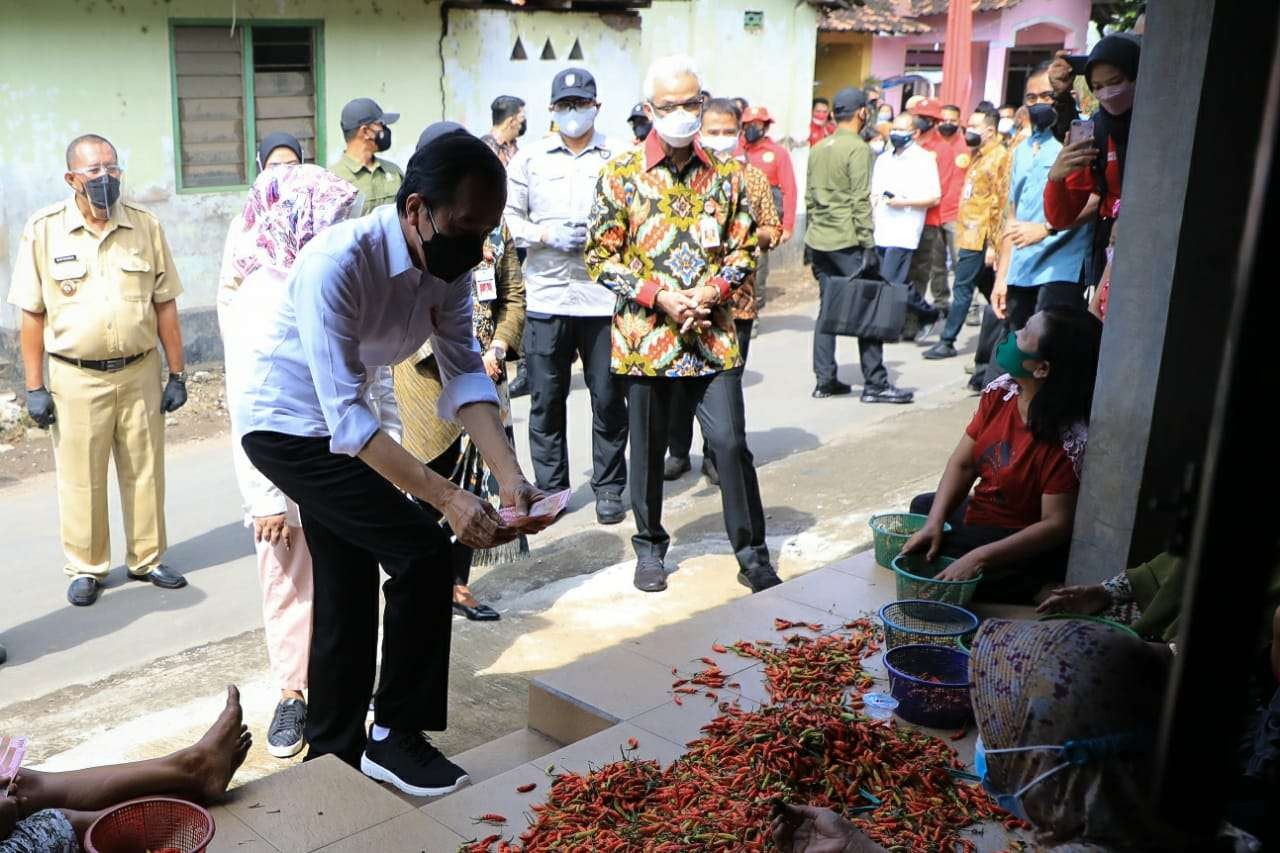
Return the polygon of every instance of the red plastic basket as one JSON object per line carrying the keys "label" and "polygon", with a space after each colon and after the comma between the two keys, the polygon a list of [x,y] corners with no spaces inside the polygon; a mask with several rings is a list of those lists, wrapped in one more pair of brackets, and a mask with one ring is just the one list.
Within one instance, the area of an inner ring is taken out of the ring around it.
{"label": "red plastic basket", "polygon": [[197,805],[177,798],[150,797],[123,803],[106,812],[92,824],[85,837],[85,848],[90,853],[157,853],[164,850],[197,853],[204,851],[214,836],[215,824],[210,812]]}

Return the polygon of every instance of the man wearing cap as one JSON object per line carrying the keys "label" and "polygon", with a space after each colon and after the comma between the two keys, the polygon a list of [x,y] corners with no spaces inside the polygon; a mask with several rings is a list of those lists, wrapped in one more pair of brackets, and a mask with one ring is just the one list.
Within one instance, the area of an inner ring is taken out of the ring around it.
{"label": "man wearing cap", "polygon": [[[812,254],[813,269],[822,290],[831,286],[831,279],[854,275],[863,268],[863,254],[874,251],[873,229],[870,193],[873,157],[870,147],[859,135],[868,117],[865,94],[857,88],[846,88],[839,91],[833,100],[833,114],[837,123],[836,133],[822,140],[811,150],[806,189],[806,205],[809,221],[804,241]],[[883,359],[883,342],[875,339],[858,338],[864,387],[861,399],[866,402],[911,402],[912,394],[891,385]],[[814,331],[813,365],[816,381],[813,397],[822,398],[851,393],[852,387],[838,380],[834,336]]]}
{"label": "man wearing cap", "polygon": [[652,123],[645,112],[643,103],[637,103],[632,109],[627,121],[631,128],[634,139],[631,148],[640,148],[652,129]]}
{"label": "man wearing cap", "polygon": [[625,517],[621,496],[626,483],[625,451],[628,431],[625,391],[612,375],[610,363],[612,321],[616,296],[590,279],[583,257],[589,217],[599,175],[605,163],[621,150],[594,127],[599,107],[596,81],[586,69],[570,68],[558,73],[552,81],[550,111],[559,131],[527,146],[508,166],[508,191],[505,219],[514,237],[529,248],[525,264],[526,305],[525,358],[530,392],[529,441],[538,487],[547,493],[570,488],[566,409],[574,354],[579,355],[592,403],[593,472],[591,483],[596,500],[596,517],[601,524],[619,524]]}
{"label": "man wearing cap", "polygon": [[[937,98],[925,98],[912,109],[918,131],[916,144],[935,155],[942,194],[938,204],[926,211],[925,226],[919,245],[913,256],[909,277],[912,285],[922,297],[930,292],[934,306],[944,315],[949,311],[951,295],[947,278],[948,258],[953,269],[956,264],[955,223],[958,215],[960,200],[970,156],[962,134],[944,136],[937,127],[948,118],[946,107]],[[922,325],[916,340],[921,340],[932,331],[932,324]]]}
{"label": "man wearing cap", "polygon": [[[748,107],[743,115],[743,141],[736,154],[745,156],[748,162],[764,172],[774,192],[776,208],[782,212],[782,231],[778,245],[788,241],[794,231],[798,191],[791,159],[786,149],[766,135],[774,120],[766,107]],[[757,288],[763,290],[763,270],[757,272]]]}
{"label": "man wearing cap", "polygon": [[[74,606],[92,605],[111,566],[107,497],[108,461],[114,457],[125,526],[128,577],[171,590],[187,585],[185,580],[159,562],[166,547],[164,508],[164,418],[186,402],[183,347],[175,299],[183,290],[159,222],[147,211],[121,199],[121,172],[115,148],[104,137],[88,134],[73,140],[67,149],[65,182],[73,189],[73,197],[38,212],[27,222],[15,255],[9,302],[21,309],[21,344],[26,380],[28,413],[40,428],[52,427],[65,572],[72,580],[66,596]],[[170,376],[162,389],[157,337],[165,351]],[[50,354],[46,389],[44,356]]]}
{"label": "man wearing cap", "polygon": [[359,98],[349,102],[342,110],[340,121],[347,147],[342,157],[329,167],[330,171],[357,187],[365,198],[361,216],[382,205],[392,203],[403,180],[403,171],[392,162],[376,157],[374,153],[388,150],[391,144],[391,125],[400,118],[398,113],[384,113],[376,102],[368,98]]}

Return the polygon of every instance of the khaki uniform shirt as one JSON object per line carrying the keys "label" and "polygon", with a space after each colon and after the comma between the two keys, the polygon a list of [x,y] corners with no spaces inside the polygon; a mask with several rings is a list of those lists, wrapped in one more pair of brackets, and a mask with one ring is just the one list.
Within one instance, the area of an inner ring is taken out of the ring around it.
{"label": "khaki uniform shirt", "polygon": [[47,352],[73,358],[97,360],[136,355],[155,348],[157,337],[155,304],[173,300],[183,291],[171,253],[158,220],[145,209],[127,202],[116,204],[114,215],[101,236],[88,229],[73,198],[38,211],[25,225],[15,260],[8,302],[26,311],[45,314],[44,345]]}
{"label": "khaki uniform shirt", "polygon": [[393,203],[403,180],[403,173],[398,166],[391,162],[376,157],[372,168],[360,163],[344,153],[339,161],[329,167],[329,171],[352,184],[363,194],[364,203],[361,215],[366,215],[376,208],[383,205]]}

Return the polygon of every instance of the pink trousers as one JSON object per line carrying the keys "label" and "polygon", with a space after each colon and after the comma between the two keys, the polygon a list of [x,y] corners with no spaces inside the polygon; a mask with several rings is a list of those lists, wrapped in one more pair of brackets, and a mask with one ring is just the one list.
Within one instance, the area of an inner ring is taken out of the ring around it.
{"label": "pink trousers", "polygon": [[263,602],[263,617],[270,670],[279,689],[306,690],[312,629],[312,561],[302,528],[289,525],[292,547],[286,548],[283,543],[274,546],[265,541],[255,543]]}

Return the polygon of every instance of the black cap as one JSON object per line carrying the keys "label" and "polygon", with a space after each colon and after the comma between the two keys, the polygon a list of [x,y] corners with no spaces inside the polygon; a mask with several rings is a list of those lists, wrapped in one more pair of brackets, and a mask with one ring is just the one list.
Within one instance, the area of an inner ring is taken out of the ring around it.
{"label": "black cap", "polygon": [[450,121],[441,121],[429,125],[420,135],[415,148],[415,152],[441,136],[458,132],[469,133],[463,125]]}
{"label": "black cap", "polygon": [[399,113],[385,113],[376,102],[369,98],[357,98],[346,104],[341,112],[340,125],[344,133],[374,122],[380,121],[384,124],[392,124],[400,117]]}
{"label": "black cap", "polygon": [[837,92],[832,102],[832,111],[836,118],[849,118],[859,109],[865,105],[867,100],[864,90],[851,87],[846,87]]}
{"label": "black cap", "polygon": [[628,122],[640,120],[649,120],[648,117],[643,108],[643,102],[639,102],[633,107],[628,117]]}
{"label": "black cap", "polygon": [[589,71],[579,68],[569,68],[557,74],[553,81],[551,99],[552,103],[568,98],[584,98],[595,100],[597,96],[597,87],[594,78]]}

